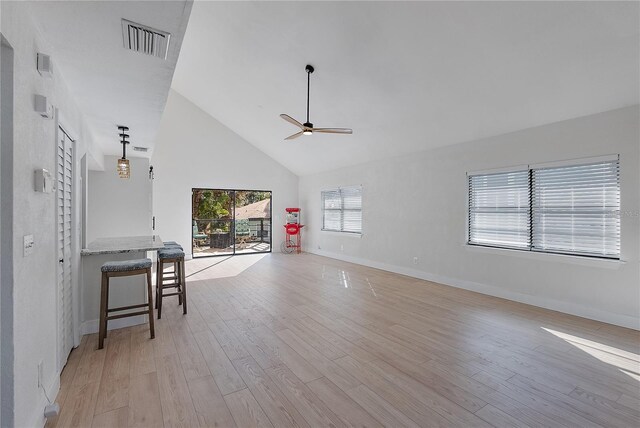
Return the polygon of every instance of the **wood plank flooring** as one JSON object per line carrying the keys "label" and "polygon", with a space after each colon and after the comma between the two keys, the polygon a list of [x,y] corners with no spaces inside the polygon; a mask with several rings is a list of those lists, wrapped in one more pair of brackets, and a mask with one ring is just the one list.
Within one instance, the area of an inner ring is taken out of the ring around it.
{"label": "wood plank flooring", "polygon": [[640,336],[639,332],[314,255],[271,254],[188,260],[189,314],[184,317],[175,297],[163,302],[163,319],[156,321],[156,338],[150,341],[146,324],[110,332],[104,350],[97,350],[97,335],[85,336],[65,367],[57,400],[61,405],[61,415],[48,421],[47,427],[373,427],[640,427]]}

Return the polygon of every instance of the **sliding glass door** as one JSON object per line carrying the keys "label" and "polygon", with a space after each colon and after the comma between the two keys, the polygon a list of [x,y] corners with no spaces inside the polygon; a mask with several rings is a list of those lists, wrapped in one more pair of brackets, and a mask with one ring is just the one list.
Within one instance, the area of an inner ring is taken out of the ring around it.
{"label": "sliding glass door", "polygon": [[236,253],[245,253],[268,252],[271,250],[271,192],[259,191],[235,191],[235,233]]}
{"label": "sliding glass door", "polygon": [[192,236],[193,256],[229,255],[234,253],[233,240],[233,191],[210,189],[192,189]]}
{"label": "sliding glass door", "polygon": [[211,189],[192,189],[192,253],[194,257],[271,252],[271,191]]}

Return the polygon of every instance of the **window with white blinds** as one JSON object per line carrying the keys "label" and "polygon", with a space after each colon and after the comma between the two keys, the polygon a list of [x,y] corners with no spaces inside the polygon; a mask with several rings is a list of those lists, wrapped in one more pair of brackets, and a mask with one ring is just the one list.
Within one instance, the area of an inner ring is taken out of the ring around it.
{"label": "window with white blinds", "polygon": [[590,164],[538,169],[532,170],[532,218],[533,236],[532,249],[542,251],[614,258],[620,258],[620,212],[619,161],[608,161]]}
{"label": "window with white blinds", "polygon": [[535,251],[620,259],[620,203],[619,162],[616,158],[581,164],[546,167],[532,167],[519,171],[501,173],[468,175],[469,195],[468,244],[479,245],[521,249]]}
{"label": "window with white blinds", "polygon": [[322,201],[323,219],[322,230],[353,233],[361,234],[362,230],[362,186],[355,187],[347,187],[334,190],[321,191]]}
{"label": "window with white blinds", "polygon": [[512,248],[528,248],[530,244],[530,220],[529,175],[528,170],[511,172],[469,176],[469,243]]}

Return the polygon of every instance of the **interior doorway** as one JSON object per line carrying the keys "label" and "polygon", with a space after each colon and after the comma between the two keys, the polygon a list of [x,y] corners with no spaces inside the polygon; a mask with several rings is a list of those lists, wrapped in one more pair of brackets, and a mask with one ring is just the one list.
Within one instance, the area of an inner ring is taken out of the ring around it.
{"label": "interior doorway", "polygon": [[192,193],[192,251],[193,257],[203,257],[245,254],[266,253],[271,252],[272,244],[271,222],[272,216],[271,200],[272,196],[272,191],[256,190],[216,189],[193,188]]}
{"label": "interior doorway", "polygon": [[74,194],[75,190],[74,179],[75,162],[74,155],[74,141],[63,128],[59,126],[57,135],[56,164],[56,221],[57,233],[56,238],[58,262],[57,280],[58,294],[58,342],[59,346],[58,369],[62,370],[74,345],[73,285],[72,256],[72,248],[75,237],[75,230],[73,226]]}

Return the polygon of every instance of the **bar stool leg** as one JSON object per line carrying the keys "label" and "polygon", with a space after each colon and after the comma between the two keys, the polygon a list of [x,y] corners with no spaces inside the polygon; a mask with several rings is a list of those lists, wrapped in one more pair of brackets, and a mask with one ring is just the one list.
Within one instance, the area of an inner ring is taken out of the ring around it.
{"label": "bar stool leg", "polygon": [[160,261],[159,256],[156,263],[156,292],[155,309],[158,309],[159,293],[159,275],[160,265]]}
{"label": "bar stool leg", "polygon": [[107,325],[108,319],[107,321],[108,316],[109,300],[109,293],[110,289],[109,284],[109,278],[110,278],[108,273],[105,273],[107,278],[107,284],[105,294],[106,292],[105,303],[105,320],[104,324],[105,324],[104,334],[104,338],[106,339],[108,335],[108,330]]}
{"label": "bar stool leg", "polygon": [[187,304],[186,283],[186,279],[184,267],[184,259],[181,259],[183,260],[179,263],[180,267],[180,274],[181,292],[180,297],[181,295],[183,306],[183,314],[187,314]]}
{"label": "bar stool leg", "polygon": [[181,267],[182,265],[180,261],[176,261],[175,263],[174,261],[174,269],[176,281],[179,285],[178,284],[177,291],[181,294],[178,294],[178,305],[182,305],[183,301],[182,294],[182,282]]}
{"label": "bar stool leg", "polygon": [[158,281],[157,288],[158,292],[157,303],[157,307],[158,319],[161,319],[162,304],[163,286],[163,271],[164,265],[160,260],[159,264],[158,275]]}
{"label": "bar stool leg", "polygon": [[108,306],[107,297],[107,292],[109,284],[109,280],[106,272],[102,272],[101,290],[100,313],[99,338],[98,349],[103,349],[104,345],[104,339],[106,335],[107,323],[107,304]]}
{"label": "bar stool leg", "polygon": [[152,293],[151,272],[151,268],[147,268],[146,276],[147,278],[148,305],[148,312],[150,331],[150,338],[153,339],[155,338],[154,320],[154,316],[152,298],[153,297]]}
{"label": "bar stool leg", "polygon": [[[176,265],[176,270],[175,268],[176,276],[176,281],[179,285],[178,284],[177,291],[180,293],[182,292],[182,283],[180,271],[181,271],[180,265],[179,261]],[[183,294],[178,294],[178,305],[182,305],[183,301],[182,295]]]}

